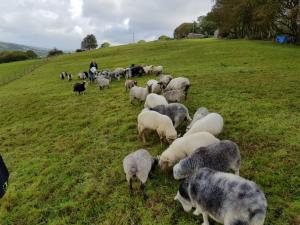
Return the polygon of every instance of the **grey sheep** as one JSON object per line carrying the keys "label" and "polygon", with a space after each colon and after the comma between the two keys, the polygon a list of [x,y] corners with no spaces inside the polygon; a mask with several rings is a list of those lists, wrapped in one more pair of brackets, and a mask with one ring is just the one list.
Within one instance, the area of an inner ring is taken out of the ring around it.
{"label": "grey sheep", "polygon": [[201,225],[209,225],[208,216],[216,221],[225,225],[263,225],[265,219],[267,207],[267,202],[264,194],[255,183],[230,173],[219,172],[208,168],[202,168],[190,177],[182,181],[174,200],[178,200],[182,205],[185,211],[188,212],[194,207],[195,208],[194,215],[198,215],[202,214],[204,222]]}
{"label": "grey sheep", "polygon": [[183,105],[179,103],[170,103],[172,104],[165,105],[161,105],[151,108],[150,109],[150,110],[158,112],[161,114],[168,116],[172,121],[175,128],[176,128],[185,120],[191,121],[192,120],[190,116],[189,115],[188,109]]}
{"label": "grey sheep", "polygon": [[233,141],[225,140],[205,147],[201,147],[196,150],[193,154],[182,160],[173,167],[173,172],[174,178],[178,180],[186,178],[192,175],[196,171],[204,167],[210,168],[218,171],[227,172],[231,169],[234,171],[236,175],[239,175],[240,161],[241,161],[240,152],[238,147]]}
{"label": "grey sheep", "polygon": [[193,119],[191,123],[187,126],[186,131],[186,132],[191,128],[194,123],[203,118],[207,115],[209,114],[209,112],[207,108],[203,107],[199,108],[198,108],[193,117]]}
{"label": "grey sheep", "polygon": [[176,103],[176,102],[178,103],[183,102],[186,98],[186,93],[181,90],[171,90],[169,91],[165,91],[163,94],[169,103]]}
{"label": "grey sheep", "polygon": [[106,78],[105,78],[101,75],[102,76],[97,76],[96,79],[97,85],[98,85],[100,90],[106,87],[109,88],[110,82],[110,80]]}
{"label": "grey sheep", "polygon": [[140,180],[141,183],[140,188],[142,191],[143,195],[146,200],[147,196],[145,192],[145,184],[148,178],[149,173],[154,169],[157,164],[157,159],[153,158],[146,149],[140,149],[136,151],[126,156],[123,161],[123,165],[124,171],[126,175],[126,179],[129,184],[130,192],[132,195],[132,181],[136,179],[136,178]]}

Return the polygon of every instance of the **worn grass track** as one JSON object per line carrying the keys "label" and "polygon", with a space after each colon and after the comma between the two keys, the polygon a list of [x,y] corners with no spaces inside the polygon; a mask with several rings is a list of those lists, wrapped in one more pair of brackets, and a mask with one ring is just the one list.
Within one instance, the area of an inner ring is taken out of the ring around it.
{"label": "worn grass track", "polygon": [[[137,137],[136,118],[143,105],[129,105],[128,94],[124,92],[123,82],[114,81],[110,88],[100,92],[94,85],[89,86],[86,95],[74,96],[72,89],[73,82],[59,80],[59,72],[70,71],[74,75],[87,69],[90,59],[95,58],[101,68],[125,67],[133,63],[162,64],[167,72],[176,76],[183,75],[191,79],[192,85],[188,99],[185,103],[192,115],[199,106],[205,106],[211,111],[219,112],[225,119],[225,129],[219,138],[233,140],[240,146],[242,157],[241,176],[253,180],[260,185],[266,194],[269,206],[266,225],[298,225],[300,221],[300,133],[300,49],[296,47],[282,46],[267,42],[204,40],[191,40],[189,41],[172,41],[123,46],[57,57],[50,60],[31,74],[23,77],[0,87],[0,151],[4,158],[11,173],[9,188],[5,197],[0,200],[0,224],[52,224],[187,224],[200,224],[203,218],[184,213],[179,203],[173,201],[178,185],[170,173],[162,173],[158,168],[155,172],[155,178],[147,181],[148,201],[145,202],[137,192],[134,198],[130,198],[122,167],[122,159],[129,153],[139,148],[146,148],[154,155],[162,153],[158,137],[153,133],[145,146]],[[139,86],[143,86],[151,76],[138,79]],[[0,64],[0,72],[4,70]]]}

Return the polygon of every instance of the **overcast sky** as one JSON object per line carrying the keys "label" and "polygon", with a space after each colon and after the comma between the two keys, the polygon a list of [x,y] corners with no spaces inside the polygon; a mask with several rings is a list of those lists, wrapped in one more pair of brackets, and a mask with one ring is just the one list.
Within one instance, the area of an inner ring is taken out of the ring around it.
{"label": "overcast sky", "polygon": [[50,48],[56,47],[65,50],[73,50],[80,47],[81,40],[88,34],[94,33],[100,45],[104,40],[114,44],[123,44],[131,42],[134,30],[136,40],[153,40],[163,34],[171,36],[175,27],[183,22],[190,22],[197,19],[198,16],[203,15],[210,11],[213,4],[213,0],[0,0],[0,41],[10,42],[34,46]]}

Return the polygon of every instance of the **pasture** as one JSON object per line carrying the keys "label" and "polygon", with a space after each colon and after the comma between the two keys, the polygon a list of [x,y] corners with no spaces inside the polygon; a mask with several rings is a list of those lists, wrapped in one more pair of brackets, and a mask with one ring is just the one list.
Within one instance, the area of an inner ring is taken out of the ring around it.
{"label": "pasture", "polygon": [[[166,73],[171,73],[175,77],[185,75],[192,83],[186,104],[192,116],[198,107],[205,106],[211,111],[220,113],[225,119],[224,129],[219,139],[230,139],[240,146],[242,161],[240,175],[257,183],[265,193],[268,201],[266,225],[300,225],[300,48],[291,46],[282,46],[268,42],[236,40],[206,40],[162,41],[143,44],[134,44],[60,56],[49,60],[30,74],[0,86],[0,151],[11,173],[9,188],[4,198],[0,200],[0,224],[7,225],[49,224],[53,225],[74,224],[176,224],[180,225],[201,224],[202,218],[185,213],[179,203],[173,200],[178,188],[179,183],[173,179],[171,172],[165,173],[156,168],[153,179],[148,179],[146,188],[149,198],[146,202],[136,188],[134,197],[130,197],[122,166],[122,160],[127,154],[140,148],[145,148],[153,155],[158,155],[163,151],[156,133],[151,134],[145,146],[137,135],[136,119],[143,105],[131,105],[124,87],[124,81],[113,81],[111,88],[100,91],[95,85],[88,85],[86,95],[76,96],[72,93],[72,86],[77,80],[77,73],[87,70],[91,59],[95,58],[101,69],[113,69],[117,67],[126,67],[132,64],[146,64],[163,65]],[[59,80],[60,71],[67,71],[73,73],[73,82]],[[145,76],[138,79],[138,86],[143,86],[147,81],[156,76]],[[1,64],[0,69],[1,76],[10,73],[9,65]]]}

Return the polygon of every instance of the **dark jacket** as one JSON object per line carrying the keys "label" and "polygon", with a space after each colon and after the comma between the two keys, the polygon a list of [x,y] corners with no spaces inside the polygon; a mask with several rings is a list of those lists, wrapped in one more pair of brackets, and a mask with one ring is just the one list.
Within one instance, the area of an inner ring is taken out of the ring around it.
{"label": "dark jacket", "polygon": [[97,63],[95,63],[91,62],[90,65],[90,70],[93,66],[94,67],[97,69],[98,69],[98,67]]}

